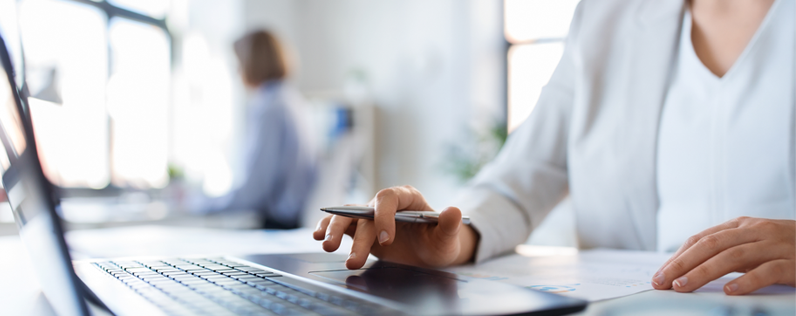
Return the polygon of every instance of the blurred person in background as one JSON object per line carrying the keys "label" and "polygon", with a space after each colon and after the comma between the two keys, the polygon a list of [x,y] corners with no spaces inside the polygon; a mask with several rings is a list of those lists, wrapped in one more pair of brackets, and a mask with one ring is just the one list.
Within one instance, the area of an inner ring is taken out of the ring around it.
{"label": "blurred person in background", "polygon": [[279,40],[270,32],[263,30],[256,30],[245,35],[234,43],[234,51],[239,62],[242,79],[251,97],[247,108],[242,179],[237,186],[224,196],[205,200],[197,207],[200,214],[230,210],[255,210],[264,218],[263,228],[285,229],[298,227],[305,203],[313,190],[316,178],[317,159],[309,123],[303,98],[287,80],[289,73],[289,58]]}
{"label": "blurred person in background", "polygon": [[[728,295],[748,294],[771,284],[796,285],[796,80],[796,5],[794,0],[581,0],[573,19],[562,59],[526,122],[513,132],[497,158],[485,167],[452,205],[442,211],[437,225],[396,223],[393,217],[398,210],[433,211],[419,191],[411,187],[395,187],[381,190],[369,204],[376,208],[374,221],[330,215],[319,222],[313,238],[323,241],[323,250],[336,251],[344,234],[354,237],[347,268],[361,268],[370,253],[385,260],[415,265],[436,267],[483,261],[514,250],[564,197],[569,196],[573,203],[580,247],[676,252],[651,279],[654,289],[690,292],[733,271],[745,273],[723,286]],[[472,225],[461,224],[462,212],[470,216]]]}

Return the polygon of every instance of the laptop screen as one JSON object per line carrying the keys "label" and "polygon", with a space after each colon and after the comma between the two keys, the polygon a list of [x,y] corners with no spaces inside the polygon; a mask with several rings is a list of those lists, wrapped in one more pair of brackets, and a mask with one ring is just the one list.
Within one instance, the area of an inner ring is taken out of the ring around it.
{"label": "laptop screen", "polygon": [[19,235],[29,255],[43,292],[54,309],[60,315],[86,315],[87,311],[69,255],[64,240],[60,220],[55,212],[53,189],[44,177],[38,158],[29,113],[25,112],[14,79],[14,72],[4,40],[0,36],[0,58],[3,72],[0,76],[0,150],[0,167],[2,167],[2,182],[5,189],[19,229]]}

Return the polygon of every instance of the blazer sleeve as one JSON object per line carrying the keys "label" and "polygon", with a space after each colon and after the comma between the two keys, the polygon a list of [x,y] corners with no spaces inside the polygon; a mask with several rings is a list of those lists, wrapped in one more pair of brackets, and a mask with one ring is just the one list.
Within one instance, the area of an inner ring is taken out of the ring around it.
{"label": "blazer sleeve", "polygon": [[579,5],[575,13],[565,45],[563,56],[549,82],[543,89],[537,104],[527,120],[512,133],[496,158],[482,169],[453,203],[471,218],[471,225],[480,235],[474,261],[479,262],[513,250],[515,246],[526,241],[531,232],[568,193],[567,150],[567,141],[574,96],[578,28],[582,9]]}

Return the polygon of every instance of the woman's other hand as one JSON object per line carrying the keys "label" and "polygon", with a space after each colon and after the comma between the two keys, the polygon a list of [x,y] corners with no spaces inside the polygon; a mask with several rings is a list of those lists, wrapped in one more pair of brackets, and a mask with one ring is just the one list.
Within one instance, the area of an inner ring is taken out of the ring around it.
{"label": "woman's other hand", "polygon": [[742,272],[746,274],[727,283],[724,287],[724,292],[729,295],[743,295],[773,284],[784,284],[796,287],[796,220],[778,220],[744,217],[740,217],[708,229],[688,239],[684,245],[670,258],[654,276],[652,282],[655,289],[663,290],[672,288],[678,292],[691,292],[718,278],[732,272]]}
{"label": "woman's other hand", "polygon": [[334,215],[322,218],[312,236],[317,240],[323,240],[323,249],[328,252],[337,250],[345,233],[353,237],[353,245],[345,267],[352,269],[358,269],[364,265],[370,252],[377,257],[384,260],[418,266],[437,267],[461,264],[472,259],[478,236],[474,230],[461,222],[461,211],[454,207],[449,207],[442,211],[437,224],[422,224],[395,222],[394,217],[395,213],[402,210],[433,211],[419,191],[409,186],[382,189],[369,204],[375,208],[375,220],[357,219]]}

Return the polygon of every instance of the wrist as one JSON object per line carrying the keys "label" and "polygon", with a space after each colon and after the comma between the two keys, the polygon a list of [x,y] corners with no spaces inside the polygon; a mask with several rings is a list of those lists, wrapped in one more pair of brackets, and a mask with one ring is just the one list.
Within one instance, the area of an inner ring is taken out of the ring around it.
{"label": "wrist", "polygon": [[470,262],[473,262],[475,254],[475,250],[477,246],[480,235],[471,227],[469,225],[461,224],[458,236],[459,242],[459,253],[456,259],[453,263],[454,265],[458,265]]}

